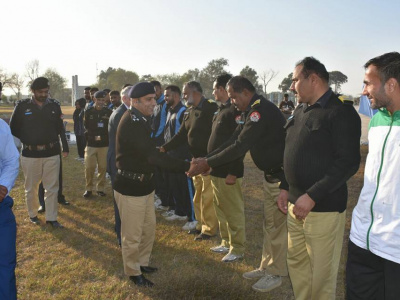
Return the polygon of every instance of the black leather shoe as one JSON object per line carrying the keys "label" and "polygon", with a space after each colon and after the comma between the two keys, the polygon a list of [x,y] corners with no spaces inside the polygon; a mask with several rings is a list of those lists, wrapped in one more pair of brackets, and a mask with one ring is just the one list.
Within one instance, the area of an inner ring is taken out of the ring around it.
{"label": "black leather shoe", "polygon": [[188,234],[196,234],[197,235],[201,233],[201,230],[193,229],[191,230],[190,231],[189,229]]}
{"label": "black leather shoe", "polygon": [[102,191],[97,191],[97,195],[101,196],[102,197],[106,196],[106,194]]}
{"label": "black leather shoe", "polygon": [[38,212],[41,213],[45,212],[45,207],[44,206],[40,206],[38,209]]}
{"label": "black leather shoe", "polygon": [[195,237],[194,240],[197,241],[208,240],[212,238],[211,236],[203,233],[201,233]]}
{"label": "black leather shoe", "polygon": [[35,217],[31,218],[30,217],[30,221],[36,225],[40,225],[40,221],[36,215]]}
{"label": "black leather shoe", "polygon": [[62,226],[58,221],[46,221],[46,224],[50,224],[53,228],[64,228],[63,224]]}
{"label": "black leather shoe", "polygon": [[157,271],[159,269],[155,267],[145,266],[141,266],[140,268],[141,272],[146,273],[152,273]]}
{"label": "black leather shoe", "polygon": [[154,283],[145,278],[143,275],[138,275],[140,276],[132,276],[128,277],[135,283],[135,285],[139,286],[148,287],[153,287],[154,285]]}
{"label": "black leather shoe", "polygon": [[58,203],[66,206],[71,204],[67,201],[66,201],[64,196],[60,196],[62,197],[58,197]]}
{"label": "black leather shoe", "polygon": [[83,197],[88,198],[91,196],[92,196],[92,191],[85,191],[83,195]]}

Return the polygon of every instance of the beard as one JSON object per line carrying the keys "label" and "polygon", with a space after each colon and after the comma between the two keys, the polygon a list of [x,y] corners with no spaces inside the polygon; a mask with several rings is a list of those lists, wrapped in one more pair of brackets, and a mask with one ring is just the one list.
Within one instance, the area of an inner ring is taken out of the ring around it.
{"label": "beard", "polygon": [[392,104],[392,100],[387,96],[383,87],[372,97],[374,101],[373,103],[370,98],[370,107],[373,109],[385,108],[391,105]]}
{"label": "beard", "polygon": [[46,101],[47,97],[38,97],[34,99],[37,100],[37,101],[42,103]]}

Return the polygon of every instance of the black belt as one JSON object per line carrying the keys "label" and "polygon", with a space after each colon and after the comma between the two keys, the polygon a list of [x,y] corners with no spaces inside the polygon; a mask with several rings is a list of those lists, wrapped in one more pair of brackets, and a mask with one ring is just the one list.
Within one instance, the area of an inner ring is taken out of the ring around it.
{"label": "black belt", "polygon": [[137,173],[132,172],[118,169],[117,173],[123,177],[126,178],[133,180],[141,181],[141,182],[150,180],[153,176],[153,173],[149,173],[145,174]]}
{"label": "black belt", "polygon": [[55,148],[56,145],[60,143],[58,141],[47,144],[41,145],[26,145],[24,144],[23,148],[32,151],[43,151]]}

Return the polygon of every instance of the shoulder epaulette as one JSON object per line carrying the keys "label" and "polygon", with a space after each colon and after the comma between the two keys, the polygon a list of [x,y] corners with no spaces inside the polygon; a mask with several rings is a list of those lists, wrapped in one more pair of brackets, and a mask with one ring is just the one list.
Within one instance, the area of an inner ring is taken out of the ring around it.
{"label": "shoulder epaulette", "polygon": [[256,100],[251,106],[252,108],[257,105],[259,105],[261,101],[260,100],[260,99]]}
{"label": "shoulder epaulette", "polygon": [[61,104],[58,100],[50,98],[49,101],[59,105],[60,107],[61,105]]}

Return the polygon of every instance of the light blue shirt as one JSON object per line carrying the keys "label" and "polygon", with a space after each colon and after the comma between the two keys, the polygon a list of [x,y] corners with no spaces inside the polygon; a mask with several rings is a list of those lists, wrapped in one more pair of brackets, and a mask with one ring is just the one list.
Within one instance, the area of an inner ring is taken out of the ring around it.
{"label": "light blue shirt", "polygon": [[5,186],[9,193],[13,187],[19,170],[19,154],[17,149],[14,143],[13,137],[11,133],[10,128],[6,122],[0,119],[0,178],[0,185]]}

